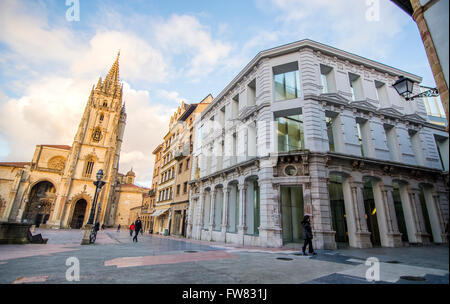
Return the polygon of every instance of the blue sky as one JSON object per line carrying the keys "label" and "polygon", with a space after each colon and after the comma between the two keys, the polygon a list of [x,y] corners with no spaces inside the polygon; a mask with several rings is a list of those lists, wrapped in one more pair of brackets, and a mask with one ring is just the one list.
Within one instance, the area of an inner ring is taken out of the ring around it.
{"label": "blue sky", "polygon": [[[334,46],[421,76],[424,85],[435,86],[424,48],[416,25],[410,17],[388,0],[338,0],[311,0],[183,1],[108,1],[80,0],[80,21],[70,22],[66,20],[66,0],[30,1],[1,0],[0,5],[0,155],[0,161],[30,161],[36,144],[71,144],[91,87],[100,75],[104,77],[114,60],[118,50],[121,50],[120,65],[121,79],[124,83],[128,117],[121,157],[120,170],[125,173],[132,166],[136,172],[138,184],[151,185],[153,162],[152,150],[161,140],[168,126],[168,118],[182,101],[197,102],[210,93],[217,96],[228,83],[259,51],[306,38]],[[369,21],[365,16],[371,9],[379,12],[377,20]]]}

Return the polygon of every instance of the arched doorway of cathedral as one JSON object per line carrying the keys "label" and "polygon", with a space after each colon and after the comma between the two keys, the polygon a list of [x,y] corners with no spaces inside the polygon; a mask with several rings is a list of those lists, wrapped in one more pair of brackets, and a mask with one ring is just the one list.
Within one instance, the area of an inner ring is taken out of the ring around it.
{"label": "arched doorway of cathedral", "polygon": [[85,219],[87,203],[85,199],[79,199],[75,204],[75,206],[73,210],[72,221],[71,219],[70,227],[73,229],[78,229],[82,228]]}
{"label": "arched doorway of cathedral", "polygon": [[28,202],[24,214],[23,221],[29,223],[36,225],[37,228],[41,225],[45,225],[50,217],[51,210],[56,197],[56,189],[52,183],[48,181],[40,181],[34,185],[31,189],[29,196]]}

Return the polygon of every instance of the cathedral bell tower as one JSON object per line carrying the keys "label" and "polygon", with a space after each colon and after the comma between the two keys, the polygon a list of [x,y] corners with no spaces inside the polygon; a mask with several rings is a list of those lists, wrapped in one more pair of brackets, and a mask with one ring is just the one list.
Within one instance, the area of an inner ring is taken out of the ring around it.
{"label": "cathedral bell tower", "polygon": [[[123,94],[123,86],[119,81],[119,53],[113,65],[104,80],[100,77],[96,85],[92,89],[70,151],[57,194],[56,210],[50,220],[52,225],[66,228],[70,226],[77,202],[82,199],[87,202],[85,214],[89,215],[95,191],[94,181],[98,170],[103,168],[105,185],[98,196],[97,207],[99,203],[101,209],[97,218],[100,224],[113,225],[112,215],[109,214],[113,203],[115,182],[118,171],[119,158],[126,121],[125,107],[122,100]],[[83,226],[87,221],[88,216],[84,216]]]}

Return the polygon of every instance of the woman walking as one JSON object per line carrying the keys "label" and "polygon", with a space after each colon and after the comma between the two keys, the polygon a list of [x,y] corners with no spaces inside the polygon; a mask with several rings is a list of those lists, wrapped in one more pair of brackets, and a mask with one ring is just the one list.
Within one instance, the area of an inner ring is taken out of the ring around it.
{"label": "woman walking", "polygon": [[310,215],[305,215],[301,223],[303,227],[304,243],[302,250],[303,255],[305,256],[309,255],[306,252],[306,247],[309,246],[309,253],[313,255],[317,255],[316,254],[313,249],[312,241],[313,237],[311,225],[310,220]]}

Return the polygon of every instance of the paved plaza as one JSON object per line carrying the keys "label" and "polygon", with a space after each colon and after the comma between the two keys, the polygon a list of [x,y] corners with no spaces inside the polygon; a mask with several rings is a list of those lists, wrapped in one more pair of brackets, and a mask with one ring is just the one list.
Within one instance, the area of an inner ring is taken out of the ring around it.
{"label": "paved plaza", "polygon": [[[359,249],[340,249],[336,251],[319,250],[317,256],[299,256],[298,250],[287,248],[276,249],[252,247],[237,247],[219,243],[188,240],[179,238],[148,235],[139,236],[139,243],[133,243],[128,231],[103,230],[99,232],[95,245],[80,246],[83,231],[77,230],[53,230],[37,229],[34,233],[41,233],[43,237],[49,239],[47,244],[9,245],[0,245],[0,284],[37,283],[101,283],[123,283],[127,284],[142,283],[172,284],[257,284],[261,283],[276,284],[339,284],[343,283],[358,284],[376,284],[366,280],[365,275],[370,266],[365,264],[367,258],[376,257],[380,262],[380,281],[375,283],[426,284],[432,283],[449,284],[449,249],[447,245],[416,247]],[[67,281],[66,272],[74,264],[66,263],[71,256],[79,259],[80,271],[79,281]],[[413,277],[405,281],[404,276]]]}

